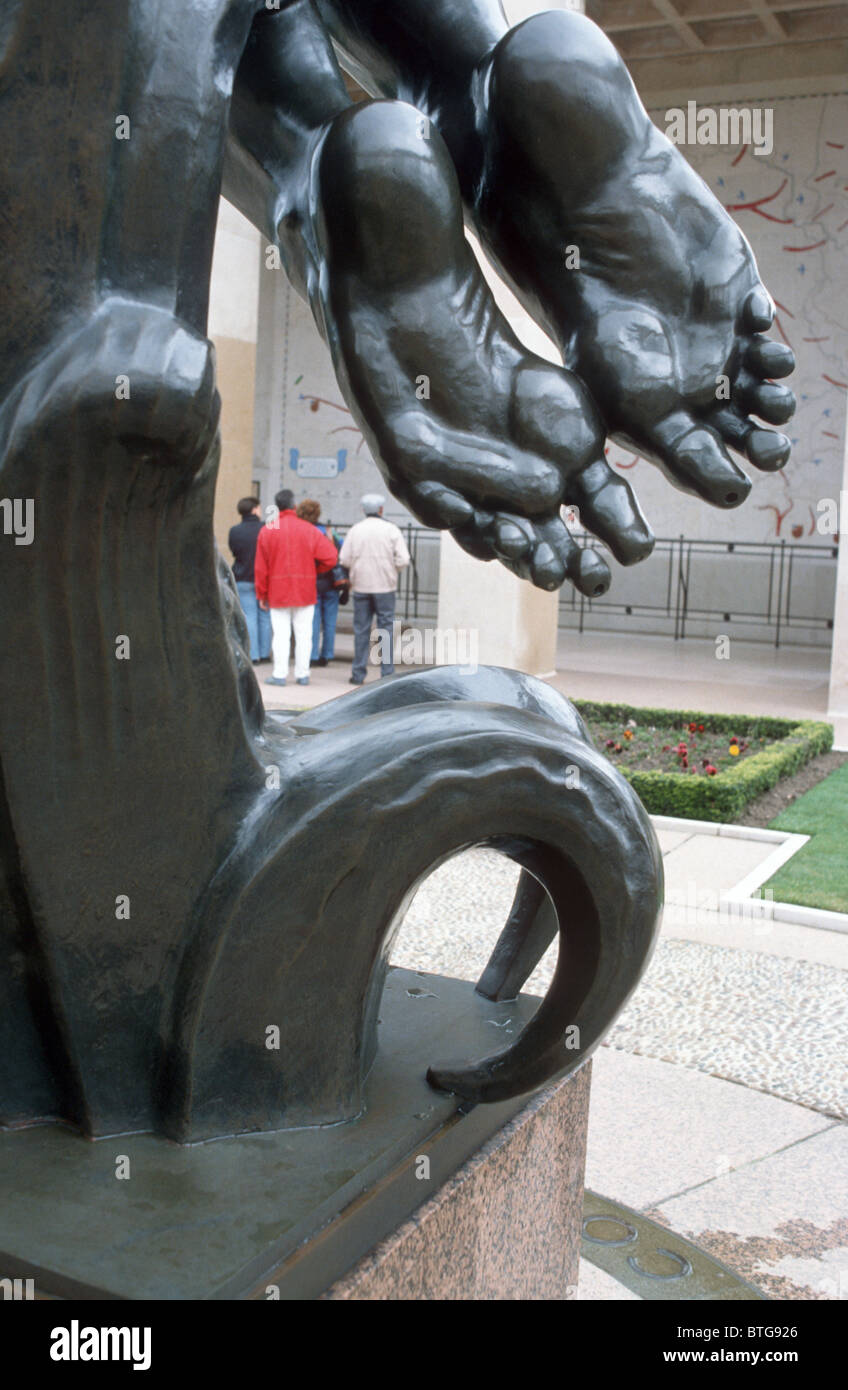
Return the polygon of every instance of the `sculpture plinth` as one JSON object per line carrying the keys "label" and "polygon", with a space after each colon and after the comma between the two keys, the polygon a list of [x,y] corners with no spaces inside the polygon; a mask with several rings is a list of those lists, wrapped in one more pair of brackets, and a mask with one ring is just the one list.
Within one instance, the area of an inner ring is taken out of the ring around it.
{"label": "sculpture plinth", "polygon": [[[322,1296],[429,1199],[443,1200],[442,1186],[526,1105],[522,1099],[468,1108],[425,1084],[419,1058],[450,1044],[476,1052],[487,1045],[489,1034],[523,1026],[539,1003],[532,997],[500,1004],[483,1000],[468,983],[396,969],[389,973],[381,1010],[380,1049],[365,1087],[363,1115],[353,1124],[243,1136],[182,1148],[151,1135],[121,1136],[91,1144],[54,1125],[0,1134],[0,1188],[8,1191],[26,1171],[26,1189],[0,1212],[0,1271],[35,1279],[36,1292],[62,1298],[186,1299],[249,1298],[309,1299]],[[588,1102],[588,1070],[571,1081],[567,1107],[561,1099],[551,1120],[559,1132],[560,1167],[549,1165],[549,1177],[567,1163],[579,1208]],[[479,1220],[483,1196],[460,1197],[460,1221]],[[438,1240],[429,1245],[434,1270],[442,1258],[450,1278],[450,1250]],[[564,1206],[559,1215],[578,1240],[579,1214]],[[491,1228],[492,1241],[509,1234],[496,1223]],[[398,1286],[398,1297],[416,1296]],[[523,1188],[513,1189],[520,1207]]]}

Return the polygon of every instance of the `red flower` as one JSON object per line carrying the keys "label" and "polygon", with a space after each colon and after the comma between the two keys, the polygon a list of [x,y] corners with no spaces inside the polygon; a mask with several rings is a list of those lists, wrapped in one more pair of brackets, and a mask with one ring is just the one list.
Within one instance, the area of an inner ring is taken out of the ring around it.
{"label": "red flower", "polygon": [[693,733],[697,731],[697,725],[694,723],[689,723],[688,727],[689,733]]}
{"label": "red flower", "polygon": [[717,771],[716,767],[711,764],[707,763],[705,770],[707,775],[712,776],[716,775]]}
{"label": "red flower", "polygon": [[622,746],[620,744],[616,743],[614,746],[614,751],[619,754],[622,750]]}
{"label": "red flower", "polygon": [[698,732],[704,732],[704,730],[705,726],[703,724],[699,724],[698,727]]}
{"label": "red flower", "polygon": [[607,739],[604,745],[608,748],[614,748],[614,739]]}
{"label": "red flower", "polygon": [[671,751],[670,745],[664,745],[662,749],[664,753]]}
{"label": "red flower", "polygon": [[731,736],[730,740],[729,741],[731,745],[739,743],[738,742],[738,738],[735,736]]}

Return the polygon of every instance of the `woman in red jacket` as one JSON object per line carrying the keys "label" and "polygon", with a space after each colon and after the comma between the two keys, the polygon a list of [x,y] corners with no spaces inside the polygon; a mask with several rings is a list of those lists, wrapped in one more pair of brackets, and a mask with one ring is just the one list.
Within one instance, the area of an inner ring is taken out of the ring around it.
{"label": "woman in red jacket", "polygon": [[255,566],[255,584],[257,597],[261,607],[270,609],[273,638],[273,673],[266,683],[276,685],[286,685],[292,629],[295,637],[295,677],[298,685],[308,685],[313,616],[317,594],[316,575],[333,568],[337,561],[337,550],[325,534],[295,514],[293,492],[285,488],[274,496],[279,514],[262,529],[257,544]]}

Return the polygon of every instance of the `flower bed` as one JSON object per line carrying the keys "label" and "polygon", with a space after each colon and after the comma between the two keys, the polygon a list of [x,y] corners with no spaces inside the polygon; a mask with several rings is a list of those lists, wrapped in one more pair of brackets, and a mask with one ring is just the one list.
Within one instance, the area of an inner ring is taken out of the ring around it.
{"label": "flower bed", "polygon": [[598,747],[630,782],[650,813],[720,822],[732,822],[748,803],[815,756],[830,749],[834,735],[831,726],[823,722],[747,716],[705,714],[697,711],[671,711],[574,700]]}

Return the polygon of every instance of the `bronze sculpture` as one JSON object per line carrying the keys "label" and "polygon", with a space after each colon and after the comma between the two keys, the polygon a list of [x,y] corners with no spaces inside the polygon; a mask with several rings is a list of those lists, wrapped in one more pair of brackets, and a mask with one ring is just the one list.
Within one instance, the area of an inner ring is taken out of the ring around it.
{"label": "bronze sculpture", "polygon": [[[619,430],[655,456],[676,483],[721,506],[738,505],[749,484],[723,445],[744,446],[756,467],[782,467],[787,442],[747,421],[748,410],[778,424],[792,408],[790,393],[761,381],[791,371],[791,354],[760,337],[772,314],[746,246],[727,220],[713,227],[695,176],[683,191],[703,262],[643,296],[625,244],[650,245],[645,227],[617,232],[605,164],[621,133],[599,122],[580,152],[596,179],[573,226],[585,238],[585,280],[550,271],[560,253],[558,217],[576,191],[556,186],[531,126],[557,94],[552,133],[584,111],[594,87],[630,81],[593,25],[569,16],[543,17],[505,35],[496,4],[416,3],[321,3],[325,19],[382,90],[409,99],[350,104],[323,22],[311,1],[181,0],[160,25],[160,7],[134,0],[80,0],[60,31],[31,0],[14,0],[0,21],[0,123],[15,157],[8,171],[0,239],[10,278],[0,369],[0,493],[36,504],[33,544],[0,548],[4,632],[0,695],[2,786],[0,1120],[9,1125],[60,1117],[91,1136],[149,1128],[180,1140],[354,1117],[376,1043],[377,1011],[392,931],[405,897],[432,863],[473,842],[493,843],[523,866],[521,899],[484,981],[489,993],[518,989],[559,924],[561,961],[547,1000],[514,1046],[480,1063],[435,1065],[433,1082],[472,1102],[519,1094],[585,1059],[635,986],[654,943],[662,872],[651,825],[627,785],[589,746],[576,714],[544,685],[508,672],[407,676],[281,727],[260,705],[228,572],[217,567],[210,530],[219,410],[206,319],[215,216],[221,187],[274,240],[332,348],[340,383],[394,491],[422,521],[450,529],[464,548],[548,589],[569,579],[590,595],[610,583],[605,560],[571,541],[559,509],[568,500],[623,564],[648,554],[652,536],[627,485],[602,462],[604,428]],[[462,235],[462,194],[497,258],[534,312],[560,335],[569,369],[554,368],[521,349],[497,311]],[[644,156],[645,205],[661,218],[678,173],[661,136]],[[331,883],[314,860],[317,815],[349,832]],[[714,370],[733,379],[732,404],[716,406]],[[556,76],[576,44],[573,101]],[[433,382],[426,412],[414,398],[420,371]],[[526,201],[510,215],[504,184],[514,179]],[[330,746],[348,759],[345,779],[332,780]],[[566,1056],[561,1039],[579,1025],[582,1045]],[[622,85],[621,121],[641,119]],[[284,1030],[279,1052],[263,1046],[270,1025]],[[391,865],[375,839],[378,827],[394,851]],[[520,170],[531,134],[536,164]]]}

